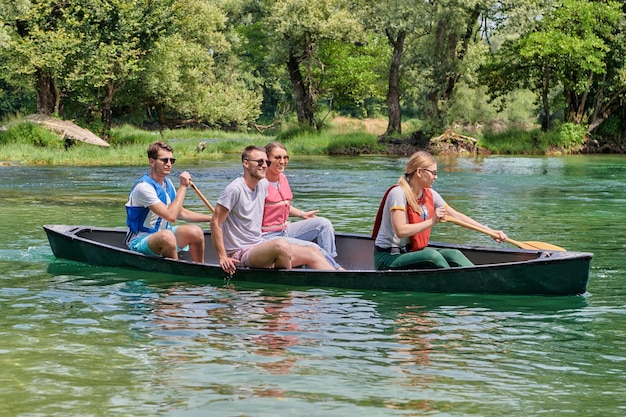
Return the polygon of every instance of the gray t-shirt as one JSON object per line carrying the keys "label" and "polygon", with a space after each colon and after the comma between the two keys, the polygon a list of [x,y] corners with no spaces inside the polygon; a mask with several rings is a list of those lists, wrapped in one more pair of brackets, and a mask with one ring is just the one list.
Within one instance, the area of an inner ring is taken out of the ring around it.
{"label": "gray t-shirt", "polygon": [[224,244],[226,252],[230,256],[236,251],[246,247],[255,245],[264,241],[262,235],[262,223],[265,200],[268,192],[268,183],[266,179],[262,179],[253,191],[245,183],[243,177],[239,177],[226,186],[218,198],[217,203],[229,210],[228,215],[222,226]]}
{"label": "gray t-shirt", "polygon": [[[403,247],[408,245],[410,241],[410,237],[400,238],[395,235],[392,224],[391,217],[392,210],[400,210],[404,211],[406,216],[406,210],[407,202],[406,197],[402,188],[397,186],[390,191],[384,204],[381,224],[375,241],[375,245],[383,248],[396,247]],[[446,205],[445,201],[435,190],[431,189],[433,196],[434,205],[435,209]],[[427,213],[427,218],[431,218],[435,213]]]}

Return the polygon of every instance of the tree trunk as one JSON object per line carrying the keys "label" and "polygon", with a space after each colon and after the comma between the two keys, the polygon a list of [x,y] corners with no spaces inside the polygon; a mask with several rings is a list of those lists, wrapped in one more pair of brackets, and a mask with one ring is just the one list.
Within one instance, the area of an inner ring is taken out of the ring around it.
{"label": "tree trunk", "polygon": [[37,114],[50,115],[54,113],[58,114],[60,103],[60,92],[53,77],[50,74],[38,71],[36,75],[36,94]]}
{"label": "tree trunk", "polygon": [[298,122],[303,125],[307,125],[312,127],[316,127],[313,108],[313,99],[309,93],[309,89],[305,87],[301,71],[300,72],[299,61],[291,52],[287,63],[289,75],[293,90],[294,95],[294,99]]}
{"label": "tree trunk", "polygon": [[112,124],[112,113],[111,106],[112,102],[116,89],[113,81],[109,80],[105,86],[105,96],[102,100],[101,117],[101,121],[103,124],[101,136],[107,142],[110,138],[110,132]]}
{"label": "tree trunk", "polygon": [[387,34],[388,40],[393,48],[393,52],[389,72],[389,79],[387,99],[388,126],[384,136],[389,136],[395,133],[401,134],[401,114],[399,85],[400,79],[400,67],[404,44],[406,36],[406,31],[400,31],[395,40],[389,32]]}
{"label": "tree trunk", "polygon": [[[613,114],[623,107],[621,100],[622,95],[626,92],[626,86],[623,86],[613,91],[610,97],[605,97],[605,90],[601,85],[595,95],[593,111],[589,118],[587,132],[591,133]],[[604,84],[606,78],[603,78],[602,85]]]}
{"label": "tree trunk", "polygon": [[542,131],[548,131],[550,127],[550,114],[549,91],[549,75],[547,69],[544,75],[541,95],[542,99],[542,105],[544,116],[542,122]]}
{"label": "tree trunk", "polygon": [[479,20],[481,13],[481,6],[479,3],[466,17],[466,31],[459,39],[455,29],[448,35],[449,42],[448,59],[450,60],[451,70],[446,76],[445,88],[442,97],[445,102],[449,101],[453,97],[454,90],[461,77],[461,73],[458,67],[463,60],[468,50],[471,43],[475,38],[480,27]]}
{"label": "tree trunk", "polygon": [[[566,100],[565,121],[574,123],[575,124],[582,124],[584,120],[588,97],[589,95],[589,89],[586,89],[582,94],[578,94],[575,90],[565,90],[563,94]],[[592,72],[587,81],[588,85],[592,85],[594,76]],[[570,75],[570,81],[575,82],[574,75]],[[601,90],[599,93],[602,94]]]}

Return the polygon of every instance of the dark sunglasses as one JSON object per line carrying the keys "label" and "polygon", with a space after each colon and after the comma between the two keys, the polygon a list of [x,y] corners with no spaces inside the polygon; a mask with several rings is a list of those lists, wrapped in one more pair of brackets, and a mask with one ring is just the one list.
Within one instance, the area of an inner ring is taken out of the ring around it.
{"label": "dark sunglasses", "polygon": [[252,160],[247,158],[244,160],[256,162],[259,166],[263,166],[264,162],[268,168],[271,164],[271,161],[269,160],[260,159],[256,160]]}
{"label": "dark sunglasses", "polygon": [[173,165],[175,163],[176,159],[176,158],[153,158],[161,161],[165,164],[170,163]]}

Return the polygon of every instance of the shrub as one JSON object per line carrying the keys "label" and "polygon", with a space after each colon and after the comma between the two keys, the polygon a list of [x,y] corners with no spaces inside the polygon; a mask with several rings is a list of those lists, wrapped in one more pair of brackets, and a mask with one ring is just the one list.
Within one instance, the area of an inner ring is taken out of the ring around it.
{"label": "shrub", "polygon": [[43,147],[58,148],[63,147],[64,143],[63,139],[58,135],[49,130],[43,126],[35,123],[24,121],[10,123],[5,131],[0,131],[0,144],[26,144],[38,147]]}
{"label": "shrub", "polygon": [[553,129],[545,133],[545,138],[547,145],[562,148],[569,150],[576,149],[585,143],[586,137],[586,127],[580,124],[568,123],[561,123]]}

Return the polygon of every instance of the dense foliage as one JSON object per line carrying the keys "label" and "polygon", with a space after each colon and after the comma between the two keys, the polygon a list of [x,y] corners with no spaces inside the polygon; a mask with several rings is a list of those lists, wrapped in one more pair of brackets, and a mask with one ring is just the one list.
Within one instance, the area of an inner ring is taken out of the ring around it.
{"label": "dense foliage", "polygon": [[626,5],[622,2],[599,0],[455,0],[404,2],[381,0],[217,0],[72,0],[0,0],[0,116],[19,113],[54,114],[90,125],[107,138],[114,122],[163,127],[196,126],[228,130],[263,129],[292,118],[305,127],[320,130],[331,112],[360,116],[388,116],[387,138],[402,133],[403,119],[420,119],[416,126],[429,133],[454,125],[466,127],[487,126],[496,121],[518,128],[535,124],[538,116],[545,131],[553,119],[584,127],[587,133],[616,132],[614,119],[623,113],[626,96]]}

